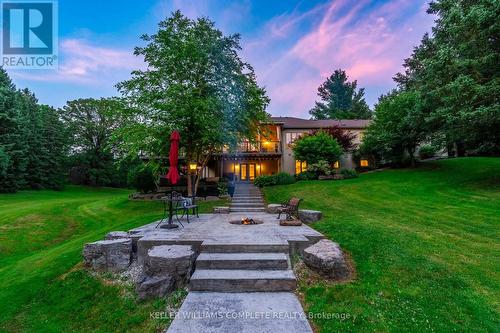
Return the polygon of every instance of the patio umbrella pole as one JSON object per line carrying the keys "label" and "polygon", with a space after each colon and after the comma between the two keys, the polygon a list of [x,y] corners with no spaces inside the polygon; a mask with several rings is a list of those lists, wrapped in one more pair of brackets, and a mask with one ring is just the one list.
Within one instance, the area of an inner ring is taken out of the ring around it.
{"label": "patio umbrella pole", "polygon": [[173,198],[174,190],[172,190],[170,195],[169,206],[169,218],[167,224],[165,225],[160,226],[160,228],[167,229],[171,229],[178,228],[178,225],[174,224],[173,223]]}

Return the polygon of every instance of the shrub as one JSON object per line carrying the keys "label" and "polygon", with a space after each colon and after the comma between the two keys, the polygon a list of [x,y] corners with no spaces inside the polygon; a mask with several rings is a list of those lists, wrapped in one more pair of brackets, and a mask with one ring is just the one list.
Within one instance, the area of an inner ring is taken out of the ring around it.
{"label": "shrub", "polygon": [[315,173],[311,171],[305,171],[296,175],[296,179],[299,181],[304,180],[315,180],[318,178],[316,174],[317,173]]}
{"label": "shrub", "polygon": [[154,192],[156,189],[155,177],[153,171],[151,167],[147,165],[139,165],[129,171],[127,179],[129,186],[134,188],[141,193],[145,193]]}
{"label": "shrub", "polygon": [[358,177],[358,175],[356,171],[352,169],[343,169],[339,172],[343,175],[344,179],[354,178]]}
{"label": "shrub", "polygon": [[274,175],[268,176],[262,175],[264,176],[259,176],[255,178],[254,183],[256,186],[260,187],[271,186],[276,185],[276,178]]}
{"label": "shrub", "polygon": [[309,165],[307,169],[318,175],[331,175],[332,171],[332,169],[330,165],[327,161],[321,160],[317,162]]}
{"label": "shrub", "polygon": [[274,175],[266,176],[259,176],[255,178],[254,183],[257,186],[262,187],[278,185],[285,185],[292,184],[296,182],[296,178],[293,176],[285,172],[281,172]]}
{"label": "shrub", "polygon": [[217,189],[218,193],[219,196],[223,196],[228,195],[228,186],[227,181],[223,180],[224,181],[219,181],[217,185]]}
{"label": "shrub", "polygon": [[419,155],[421,159],[425,159],[433,157],[436,155],[437,150],[434,146],[430,145],[422,145],[419,150]]}
{"label": "shrub", "polygon": [[321,131],[313,135],[306,135],[294,142],[293,151],[296,159],[300,161],[306,161],[309,166],[320,161],[325,161],[328,163],[332,163],[338,160],[342,153],[342,149],[335,138],[333,138],[328,134],[323,131]]}
{"label": "shrub", "polygon": [[296,182],[296,178],[293,176],[285,172],[280,172],[275,175],[276,181],[276,185],[285,185],[292,184]]}

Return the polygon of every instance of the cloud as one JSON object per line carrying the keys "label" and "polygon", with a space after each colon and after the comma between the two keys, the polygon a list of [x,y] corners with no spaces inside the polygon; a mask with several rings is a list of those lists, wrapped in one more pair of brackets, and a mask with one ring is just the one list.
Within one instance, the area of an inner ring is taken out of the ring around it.
{"label": "cloud", "polygon": [[[258,38],[244,45],[250,49],[245,53],[255,66],[260,82],[265,85],[271,98],[270,112],[274,114],[290,114],[307,116],[307,111],[313,106],[316,99],[316,88],[337,68],[345,69],[351,80],[358,80],[360,86],[377,88],[378,95],[393,87],[392,76],[400,70],[404,58],[409,56],[413,47],[418,44],[423,33],[430,30],[433,18],[425,13],[424,1],[396,0],[379,6],[368,0],[355,2],[344,0],[339,0],[319,5],[305,12],[278,16],[272,19]],[[298,28],[309,25],[308,30]]]}
{"label": "cloud", "polygon": [[94,46],[85,40],[81,39],[66,39],[61,42],[59,51],[60,59],[59,69],[55,71],[52,70],[31,72],[23,71],[13,71],[13,76],[24,79],[38,81],[61,82],[77,83],[87,85],[97,85],[112,86],[121,80],[127,78],[132,70],[145,67],[141,58],[134,55],[132,50],[118,49]]}

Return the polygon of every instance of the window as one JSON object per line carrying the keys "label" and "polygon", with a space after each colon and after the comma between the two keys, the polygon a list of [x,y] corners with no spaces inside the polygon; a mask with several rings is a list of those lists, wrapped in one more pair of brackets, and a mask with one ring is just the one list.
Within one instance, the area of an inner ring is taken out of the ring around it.
{"label": "window", "polygon": [[295,165],[295,173],[297,174],[301,174],[299,173],[303,172],[307,171],[307,162],[305,161],[300,161],[296,160]]}
{"label": "window", "polygon": [[336,161],[333,166],[335,169],[339,169],[340,167],[340,162],[338,161]]}
{"label": "window", "polygon": [[299,138],[304,133],[300,132],[289,132],[285,134],[285,140],[287,145],[289,145],[291,144]]}
{"label": "window", "polygon": [[369,165],[368,160],[366,159],[361,159],[360,162],[360,166],[363,167],[368,167]]}

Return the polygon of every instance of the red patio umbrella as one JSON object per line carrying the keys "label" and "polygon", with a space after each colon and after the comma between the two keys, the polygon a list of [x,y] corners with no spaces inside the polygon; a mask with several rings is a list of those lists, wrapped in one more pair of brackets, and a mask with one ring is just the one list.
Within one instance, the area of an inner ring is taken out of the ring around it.
{"label": "red patio umbrella", "polygon": [[172,185],[176,185],[180,177],[178,170],[178,153],[179,147],[180,135],[178,131],[174,131],[171,133],[170,140],[169,161],[170,165],[168,173],[166,177]]}
{"label": "red patio umbrella", "polygon": [[[166,177],[169,181],[171,185],[176,185],[180,177],[178,170],[178,155],[180,136],[177,131],[172,131],[170,138],[169,163],[170,164],[168,173]],[[161,228],[170,229],[179,227],[173,223],[172,219],[173,215],[173,211],[172,202],[174,199],[174,191],[172,190],[169,199],[167,196],[168,204],[168,212],[169,210],[168,222],[166,225],[162,225]],[[163,217],[156,226],[157,227],[163,222]],[[166,207],[164,205],[164,216],[165,218]]]}

